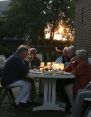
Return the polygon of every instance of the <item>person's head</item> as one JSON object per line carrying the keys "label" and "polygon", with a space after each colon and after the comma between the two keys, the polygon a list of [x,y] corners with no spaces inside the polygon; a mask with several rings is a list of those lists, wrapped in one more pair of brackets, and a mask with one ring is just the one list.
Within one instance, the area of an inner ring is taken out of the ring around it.
{"label": "person's head", "polygon": [[70,59],[75,56],[76,48],[75,46],[69,46],[68,49],[68,56]]}
{"label": "person's head", "polygon": [[86,50],[82,49],[76,51],[76,56],[75,54],[76,61],[81,62],[79,61],[88,60],[88,54]]}
{"label": "person's head", "polygon": [[36,48],[30,48],[30,52],[31,58],[37,57],[36,56],[37,52]]}
{"label": "person's head", "polygon": [[27,57],[28,53],[28,48],[26,46],[22,45],[17,48],[16,53],[21,59],[25,59]]}
{"label": "person's head", "polygon": [[67,57],[68,55],[68,47],[64,47],[63,51],[63,55]]}

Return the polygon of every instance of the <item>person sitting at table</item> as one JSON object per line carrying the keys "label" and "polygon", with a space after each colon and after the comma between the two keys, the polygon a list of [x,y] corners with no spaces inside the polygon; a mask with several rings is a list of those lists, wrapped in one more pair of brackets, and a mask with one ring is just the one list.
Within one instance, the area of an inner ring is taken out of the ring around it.
{"label": "person sitting at table", "polygon": [[73,90],[74,98],[76,97],[78,90],[85,88],[86,86],[89,82],[90,80],[91,82],[91,64],[89,64],[88,59],[88,55],[86,50],[82,49],[81,50],[77,50],[76,53],[75,57],[74,57],[72,62],[71,60],[71,62],[68,67],[69,68],[65,68],[65,71],[70,72],[76,76],[73,86]]}
{"label": "person sitting at table", "polygon": [[21,45],[23,46],[19,46],[14,54],[13,54],[6,60],[2,73],[1,80],[2,86],[7,87],[20,87],[20,91],[18,95],[16,96],[15,101],[15,107],[18,109],[22,109],[23,107],[27,107],[28,102],[27,104],[31,91],[31,83],[26,81],[26,79],[25,81],[26,75],[29,71],[29,64],[26,60],[25,62],[25,58],[26,58],[28,53],[28,49],[25,46]]}
{"label": "person sitting at table", "polygon": [[64,63],[66,68],[66,66],[67,66],[71,59],[72,58],[75,56],[76,47],[71,45],[71,46],[68,47],[64,47],[63,51],[63,55],[57,58],[55,62],[56,63],[61,64],[59,63]]}
{"label": "person sitting at table", "polygon": [[[72,99],[73,99],[72,96],[73,94],[71,90],[69,89],[72,89],[73,85],[74,79],[69,79],[71,80],[64,79],[66,80],[61,81],[63,80],[57,80],[57,96],[62,98],[66,103],[67,105],[67,110],[70,106],[71,104],[71,107],[73,102]],[[64,48],[65,55],[66,53],[67,62],[65,58],[65,60],[63,60],[66,68],[69,64],[72,57],[73,59],[73,56],[75,56],[76,47],[74,46],[71,46]]]}
{"label": "person sitting at table", "polygon": [[64,47],[63,51],[63,55],[57,58],[55,62],[56,63],[61,64],[59,63],[64,63],[66,67],[67,65],[70,60],[68,57],[68,52],[67,54],[68,48],[69,47]]}
{"label": "person sitting at table", "polygon": [[30,50],[29,61],[31,65],[31,69],[35,68],[39,68],[41,63],[41,60],[35,55],[37,55],[37,51],[36,48],[30,48]]}
{"label": "person sitting at table", "polygon": [[[39,69],[41,62],[41,60],[35,55],[37,55],[37,51],[36,48],[30,48],[30,52],[28,56],[30,57],[28,57],[29,61],[31,70],[32,69]],[[32,89],[31,96],[30,96],[32,101],[34,101],[36,99],[37,93],[35,84],[35,80],[33,79],[31,79]]]}
{"label": "person sitting at table", "polygon": [[91,98],[91,82],[89,82],[89,83],[85,88],[78,91],[77,95],[72,107],[72,113],[71,117],[80,117],[82,114],[85,107],[87,108],[88,105],[85,100],[87,98]]}

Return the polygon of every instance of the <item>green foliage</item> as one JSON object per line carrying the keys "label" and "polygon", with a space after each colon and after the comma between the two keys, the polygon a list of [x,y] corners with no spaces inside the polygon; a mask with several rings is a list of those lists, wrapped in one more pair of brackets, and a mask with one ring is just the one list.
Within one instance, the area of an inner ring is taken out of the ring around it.
{"label": "green foliage", "polygon": [[72,12],[74,8],[73,2],[70,0],[11,0],[11,2],[9,6],[9,10],[5,13],[5,22],[4,20],[3,25],[0,24],[1,25],[0,29],[1,33],[3,30],[4,34],[2,32],[0,35],[4,36],[8,36],[12,37],[17,36],[19,39],[23,37],[24,39],[27,35],[28,36],[33,39],[34,43],[38,41],[36,40],[39,38],[43,39],[44,37],[44,29],[48,23],[53,24],[55,29],[57,22],[61,19],[68,20],[69,17],[70,19],[70,24],[73,19],[73,15]]}
{"label": "green foliage", "polygon": [[10,51],[10,49],[4,46],[0,45],[0,55],[4,55]]}

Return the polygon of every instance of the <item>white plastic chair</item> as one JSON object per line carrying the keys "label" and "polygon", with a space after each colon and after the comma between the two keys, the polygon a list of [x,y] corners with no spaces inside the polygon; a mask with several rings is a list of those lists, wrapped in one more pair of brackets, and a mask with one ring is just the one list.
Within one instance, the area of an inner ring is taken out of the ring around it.
{"label": "white plastic chair", "polygon": [[5,63],[6,59],[4,55],[0,55],[0,67],[4,67],[3,66]]}
{"label": "white plastic chair", "polygon": [[91,117],[91,98],[85,98],[84,101],[88,101],[89,103],[89,105],[85,112],[83,117]]}
{"label": "white plastic chair", "polygon": [[88,58],[89,63],[91,64],[91,58]]}

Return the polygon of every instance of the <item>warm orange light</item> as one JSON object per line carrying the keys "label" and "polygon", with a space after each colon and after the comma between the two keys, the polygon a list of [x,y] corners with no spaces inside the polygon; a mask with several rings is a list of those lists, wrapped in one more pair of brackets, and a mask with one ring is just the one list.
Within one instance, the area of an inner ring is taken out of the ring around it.
{"label": "warm orange light", "polygon": [[64,21],[62,19],[58,24],[56,28],[54,28],[56,29],[52,31],[54,32],[51,32],[53,28],[53,25],[49,24],[47,26],[44,31],[45,33],[45,39],[50,39],[51,34],[53,33],[52,37],[53,36],[54,36],[53,39],[54,40],[56,40],[66,42],[68,39],[69,42],[73,42],[74,40],[74,32],[75,32],[73,28],[73,32],[70,26],[66,25]]}
{"label": "warm orange light", "polygon": [[64,70],[64,65],[65,64],[61,63],[60,62],[59,67],[61,70]]}
{"label": "warm orange light", "polygon": [[44,67],[44,62],[41,62],[40,67],[44,68],[42,67]]}
{"label": "warm orange light", "polygon": [[46,33],[45,36],[46,39],[50,39],[50,33]]}
{"label": "warm orange light", "polygon": [[60,33],[55,32],[54,36],[54,40],[62,40],[62,35],[58,34]]}
{"label": "warm orange light", "polygon": [[51,66],[51,62],[47,62],[47,66]]}
{"label": "warm orange light", "polygon": [[59,64],[55,63],[52,65],[52,66],[54,70],[58,70],[59,68]]}
{"label": "warm orange light", "polygon": [[64,27],[60,26],[60,29],[59,27],[58,31],[61,35],[64,31]]}

